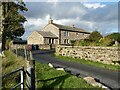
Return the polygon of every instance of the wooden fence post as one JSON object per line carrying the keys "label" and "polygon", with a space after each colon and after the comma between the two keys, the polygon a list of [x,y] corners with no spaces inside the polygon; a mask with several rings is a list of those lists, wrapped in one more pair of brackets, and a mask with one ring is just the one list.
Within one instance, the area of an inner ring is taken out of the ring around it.
{"label": "wooden fence post", "polygon": [[24,46],[24,50],[25,60],[27,60],[27,55],[26,50],[26,46]]}
{"label": "wooden fence post", "polygon": [[32,90],[35,90],[35,60],[32,60],[32,66],[31,71],[32,75],[31,73],[31,77],[32,83],[31,81],[32,87],[31,85]]}
{"label": "wooden fence post", "polygon": [[16,47],[16,56],[18,56],[17,53],[18,55],[17,46],[18,45],[15,45]]}
{"label": "wooden fence post", "polygon": [[27,75],[26,82],[27,88],[30,90],[35,90],[35,62],[32,57],[32,53],[30,48],[32,47],[28,46],[26,53],[27,51],[27,64],[26,77]]}

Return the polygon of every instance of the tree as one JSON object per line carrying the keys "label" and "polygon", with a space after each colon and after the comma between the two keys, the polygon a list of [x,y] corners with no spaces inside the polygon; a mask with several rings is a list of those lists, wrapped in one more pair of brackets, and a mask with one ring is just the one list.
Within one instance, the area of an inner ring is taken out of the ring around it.
{"label": "tree", "polygon": [[115,41],[116,41],[120,42],[120,33],[113,33],[106,36],[107,37],[108,37],[114,40]]}
{"label": "tree", "polygon": [[2,2],[3,10],[3,15],[4,19],[3,24],[4,27],[2,35],[2,51],[5,50],[6,39],[11,39],[11,40],[17,37],[19,37],[23,35],[25,31],[23,25],[23,24],[26,20],[26,18],[19,13],[22,12],[27,11],[27,7],[26,9],[24,2],[20,1],[15,1],[17,2],[11,1],[13,2]]}
{"label": "tree", "polygon": [[93,31],[89,36],[89,40],[92,42],[96,42],[97,43],[103,36],[97,31]]}

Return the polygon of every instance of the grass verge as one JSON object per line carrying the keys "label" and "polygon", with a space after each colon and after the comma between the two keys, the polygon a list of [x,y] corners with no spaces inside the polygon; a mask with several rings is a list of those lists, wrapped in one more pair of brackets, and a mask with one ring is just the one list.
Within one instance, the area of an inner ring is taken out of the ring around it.
{"label": "grass verge", "polygon": [[65,61],[75,62],[83,64],[90,65],[97,67],[103,68],[116,71],[119,71],[120,67],[120,66],[108,64],[104,64],[99,62],[95,62],[88,60],[76,58],[69,57],[63,56],[54,56],[57,58],[61,60],[67,60]]}
{"label": "grass verge", "polygon": [[[8,74],[9,73],[21,67],[22,66],[26,67],[26,63],[24,59],[21,57],[15,57],[17,56],[13,53],[9,51],[5,51],[5,56],[6,57],[2,58],[2,75]],[[15,74],[10,76],[3,79],[2,80],[2,88],[3,90],[6,89],[11,88],[15,85],[19,83],[20,83],[20,73],[19,72]]]}
{"label": "grass verge", "polygon": [[50,68],[48,65],[39,63],[40,62],[36,62],[36,68],[37,88],[40,89],[46,89],[44,90],[49,89],[47,90],[51,89],[52,90],[59,89],[61,90],[66,88],[67,89],[79,88],[83,88],[89,90],[90,87],[90,89],[93,88],[93,89],[96,88],[100,89],[101,88],[91,86],[90,84],[86,83],[86,81],[85,81],[81,78],[76,78],[78,77],[69,74],[63,71],[59,71],[53,68]]}

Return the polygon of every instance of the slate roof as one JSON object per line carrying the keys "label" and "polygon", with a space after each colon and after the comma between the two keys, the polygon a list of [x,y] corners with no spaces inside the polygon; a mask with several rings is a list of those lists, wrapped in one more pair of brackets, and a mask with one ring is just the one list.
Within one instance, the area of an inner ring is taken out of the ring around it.
{"label": "slate roof", "polygon": [[60,29],[60,30],[64,30],[73,31],[86,33],[90,34],[90,32],[85,31],[85,30],[80,28],[74,27],[63,25],[52,23],[54,25]]}
{"label": "slate roof", "polygon": [[56,35],[50,32],[42,31],[36,31],[45,38],[58,38]]}

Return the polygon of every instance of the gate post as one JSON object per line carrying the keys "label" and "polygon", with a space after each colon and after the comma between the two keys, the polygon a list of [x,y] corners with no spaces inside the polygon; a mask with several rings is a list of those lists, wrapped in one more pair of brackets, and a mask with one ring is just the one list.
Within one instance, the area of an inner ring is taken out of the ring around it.
{"label": "gate post", "polygon": [[26,50],[26,46],[24,46],[24,55],[26,61],[27,59],[27,55]]}
{"label": "gate post", "polygon": [[35,62],[32,57],[32,51],[31,53],[32,47],[31,45],[28,45],[27,52],[26,50],[27,55],[26,53],[27,57],[27,64],[26,77],[27,77],[26,80],[26,84],[28,89],[31,90],[35,90]]}
{"label": "gate post", "polygon": [[21,74],[21,90],[24,90],[24,67],[22,67]]}

